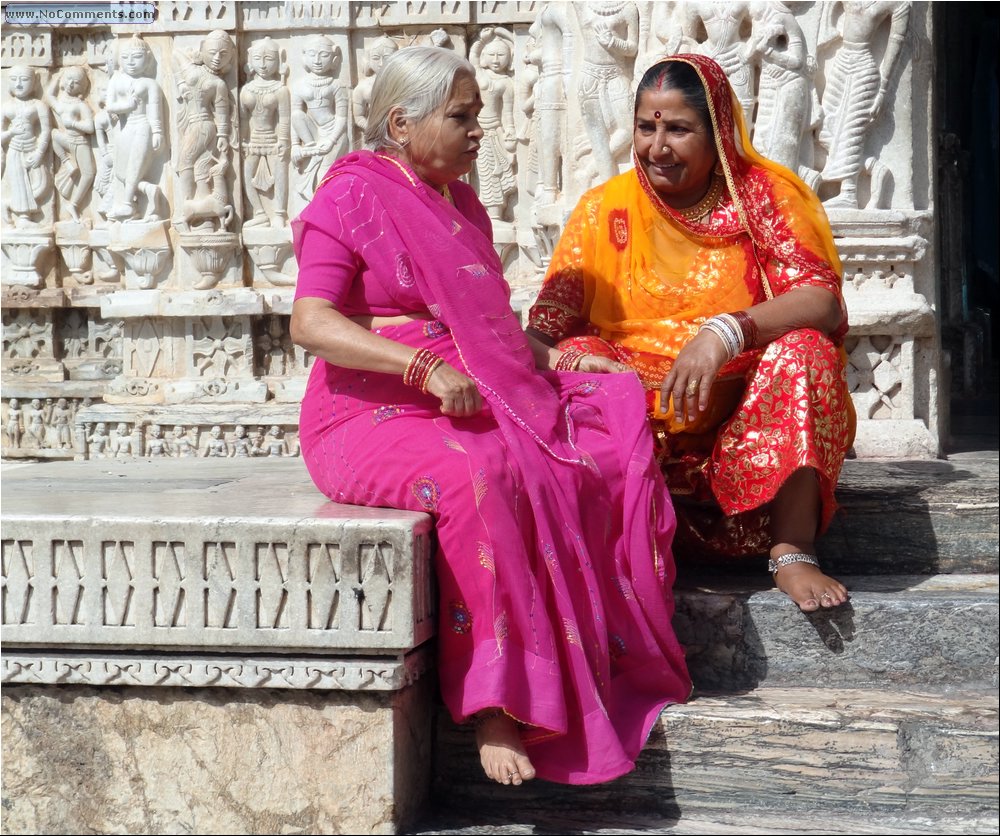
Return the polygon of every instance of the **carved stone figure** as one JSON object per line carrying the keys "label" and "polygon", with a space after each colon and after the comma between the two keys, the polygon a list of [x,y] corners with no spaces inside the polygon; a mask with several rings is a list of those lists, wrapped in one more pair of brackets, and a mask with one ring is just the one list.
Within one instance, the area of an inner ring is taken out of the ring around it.
{"label": "carved stone figure", "polygon": [[511,68],[513,56],[513,35],[503,28],[485,27],[470,50],[470,61],[477,70],[477,79],[484,103],[478,119],[484,131],[476,165],[480,198],[492,219],[499,220],[505,219],[505,210],[509,195],[517,190],[513,167],[513,156],[517,142],[513,116],[514,84]]}
{"label": "carved stone figure", "polygon": [[152,424],[149,429],[146,440],[146,456],[154,458],[161,458],[169,456],[170,452],[168,440],[164,437],[162,427],[158,424]]}
{"label": "carved stone figure", "polygon": [[46,415],[43,409],[41,400],[36,398],[31,401],[29,407],[24,410],[25,435],[26,435],[30,446],[41,449],[47,446],[46,441]]}
{"label": "carved stone figure", "polygon": [[252,444],[243,425],[236,425],[234,432],[234,437],[231,448],[230,457],[251,457],[253,454]]}
{"label": "carved stone figure", "polygon": [[22,410],[18,400],[11,398],[8,403],[8,411],[7,418],[4,425],[4,433],[8,443],[9,447],[14,448],[20,447],[22,435]]}
{"label": "carved stone figure", "polygon": [[116,428],[116,433],[115,437],[111,443],[110,451],[113,456],[119,458],[127,458],[133,455],[133,444],[128,425],[125,423],[119,423]]}
{"label": "carved stone figure", "polygon": [[287,456],[289,453],[288,446],[284,436],[283,432],[279,426],[275,425],[270,428],[264,443],[264,449],[261,454],[272,457]]}
{"label": "carved stone figure", "polygon": [[535,94],[540,75],[541,56],[534,38],[529,35],[525,47],[523,58],[524,65],[519,74],[520,96],[522,115],[516,135],[517,142],[527,145],[527,164],[523,167],[527,193],[533,195],[537,189],[538,175],[537,122],[535,104]]}
{"label": "carved stone figure", "polygon": [[163,94],[157,82],[146,76],[152,71],[154,59],[150,47],[140,38],[134,37],[119,44],[117,63],[109,62],[110,79],[107,86],[105,107],[107,119],[100,119],[95,126],[100,144],[100,133],[117,124],[119,130],[113,140],[113,188],[110,203],[105,213],[109,219],[126,220],[140,216],[137,204],[140,193],[146,198],[146,205],[141,217],[148,221],[161,220],[158,207],[163,196],[157,184],[146,179],[163,144]]}
{"label": "carved stone figure", "polygon": [[602,181],[618,174],[618,163],[632,143],[632,104],[631,79],[634,61],[638,48],[639,17],[635,2],[610,1],[574,4],[585,40],[578,89],[578,95],[584,123],[590,142],[590,149],[598,177]]}
{"label": "carved stone figure", "polygon": [[566,125],[566,90],[564,74],[569,66],[573,39],[568,16],[568,6],[552,3],[546,5],[529,29],[529,34],[535,45],[533,61],[539,68],[539,77],[534,90],[534,107],[537,131],[536,142],[539,176],[538,187],[535,196],[537,205],[555,204],[563,187],[562,171]]}
{"label": "carved stone figure", "polygon": [[223,77],[231,66],[235,53],[235,46],[227,33],[217,29],[203,38],[197,55],[188,57],[178,54],[179,71],[177,78],[178,98],[181,104],[178,121],[180,136],[177,166],[180,188],[179,216],[175,223],[185,229],[195,224],[211,223],[219,230],[224,229],[232,219],[233,209],[225,174],[229,166],[230,136],[232,129],[232,112],[229,89]]}
{"label": "carved stone figure", "polygon": [[804,35],[793,14],[784,3],[755,1],[750,4],[754,28],[743,53],[747,63],[760,59],[761,71],[758,92],[758,105],[753,134],[754,147],[766,157],[796,172],[799,165],[799,149],[802,133],[818,124],[818,113],[813,114],[812,101],[813,95],[812,78],[816,69],[815,60],[808,54]]}
{"label": "carved stone figure", "polygon": [[55,186],[65,201],[65,208],[74,220],[80,220],[81,207],[95,180],[97,171],[91,140],[95,133],[94,113],[85,98],[89,89],[89,77],[82,67],[69,67],[64,70],[58,82],[58,93],[51,101],[51,106],[60,126],[52,131],[52,144],[53,150],[60,163],[55,178]]}
{"label": "carved stone figure", "polygon": [[59,398],[56,402],[51,413],[50,424],[53,429],[55,446],[58,449],[72,449],[72,428],[73,412],[68,406],[66,398]]}
{"label": "carved stone figure", "polygon": [[708,40],[701,41],[701,51],[718,62],[725,72],[743,109],[744,117],[749,128],[753,124],[754,86],[753,74],[743,58],[743,43],[740,33],[741,25],[750,18],[749,2],[732,2],[728,0],[693,0],[683,4],[682,30],[689,39],[699,42],[699,23],[703,28]]}
{"label": "carved stone figure", "polygon": [[[824,120],[819,136],[820,144],[827,149],[828,156],[821,177],[824,182],[840,182],[840,192],[827,205],[858,208],[857,186],[864,159],[864,147],[869,129],[881,112],[887,88],[902,47],[909,16],[909,3],[886,0],[849,0],[842,3],[841,44],[832,63],[826,70],[826,85],[822,100]],[[873,41],[877,30],[887,18],[891,21],[888,42],[880,67],[873,54]],[[836,33],[829,21],[837,4],[829,3],[823,9],[831,35],[821,41],[821,46],[835,39]]]}
{"label": "carved stone figure", "polygon": [[7,85],[12,99],[3,105],[0,141],[3,151],[3,219],[15,227],[23,228],[37,225],[42,216],[42,204],[50,189],[51,183],[47,156],[51,139],[51,125],[49,109],[38,96],[36,75],[34,70],[24,65],[10,68]]}
{"label": "carved stone figure", "polygon": [[173,433],[174,436],[173,447],[178,457],[197,457],[197,428],[192,426],[190,438],[184,427],[180,426],[175,426]]}
{"label": "carved stone figure", "polygon": [[92,432],[88,430],[86,440],[89,444],[89,454],[91,457],[102,458],[106,457],[109,447],[110,439],[105,422],[98,422]]}
{"label": "carved stone figure", "polygon": [[222,430],[219,425],[214,425],[210,431],[210,435],[205,448],[201,455],[204,457],[229,457],[230,452]]}
{"label": "carved stone figure", "polygon": [[[686,46],[683,25],[681,21],[682,4],[656,2],[649,5],[649,18],[648,27],[651,33],[646,38],[640,37],[640,51],[637,56],[633,78],[640,79],[647,69],[660,58],[682,52],[696,51],[695,45]],[[640,32],[644,23],[641,17],[640,22]],[[646,48],[641,48],[645,42]]]}
{"label": "carved stone figure", "polygon": [[[244,158],[243,183],[247,198],[252,208],[252,217],[243,223],[245,227],[269,225],[282,228],[287,222],[288,166],[291,139],[290,94],[284,82],[287,73],[278,44],[269,38],[263,38],[248,49],[248,72],[251,80],[242,88],[239,97],[242,121],[246,128],[246,135],[242,145]],[[271,192],[272,208],[270,214],[265,207],[262,195]]]}
{"label": "carved stone figure", "polygon": [[315,35],[306,40],[302,57],[307,76],[292,87],[292,125],[294,136],[292,159],[300,167],[303,176],[296,192],[305,200],[311,199],[320,177],[334,160],[347,150],[347,108],[348,100],[346,88],[336,79],[342,52],[327,36]]}
{"label": "carved stone figure", "polygon": [[367,126],[368,108],[375,76],[381,69],[386,60],[399,48],[395,41],[387,36],[381,36],[375,40],[366,52],[366,59],[364,63],[364,76],[355,87],[352,95],[353,117],[355,123],[363,132]]}

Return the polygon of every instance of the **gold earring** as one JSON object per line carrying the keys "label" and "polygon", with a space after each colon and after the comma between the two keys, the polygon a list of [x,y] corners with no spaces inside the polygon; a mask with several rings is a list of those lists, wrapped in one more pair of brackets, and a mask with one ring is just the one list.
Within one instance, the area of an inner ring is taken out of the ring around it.
{"label": "gold earring", "polygon": [[717,162],[714,169],[714,173],[718,176],[722,176],[724,174],[724,170],[720,158]]}

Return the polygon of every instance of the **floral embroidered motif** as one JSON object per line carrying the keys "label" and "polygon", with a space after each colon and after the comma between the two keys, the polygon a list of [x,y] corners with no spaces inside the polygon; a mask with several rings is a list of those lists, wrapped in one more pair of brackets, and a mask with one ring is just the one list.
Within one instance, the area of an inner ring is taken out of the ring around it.
{"label": "floral embroidered motif", "polygon": [[423,329],[424,336],[430,339],[432,339],[446,335],[449,331],[446,325],[436,319],[425,322]]}
{"label": "floral embroidered motif", "polygon": [[461,268],[461,270],[470,274],[473,278],[480,279],[488,275],[488,269],[481,263],[473,263],[475,264],[466,265]]}
{"label": "floral embroidered motif", "polygon": [[495,567],[493,551],[490,545],[482,541],[477,541],[477,552],[479,556],[479,561],[482,566],[493,574],[495,574]]}
{"label": "floral embroidered motif", "polygon": [[401,252],[396,254],[395,265],[396,279],[401,286],[408,288],[413,286],[414,282],[412,267],[408,254]]}
{"label": "floral embroidered motif", "polygon": [[402,407],[397,405],[386,405],[376,408],[372,415],[372,420],[373,424],[378,425],[389,419],[398,416],[404,411]]}
{"label": "floral embroidered motif", "polygon": [[437,481],[433,478],[429,476],[424,476],[419,478],[414,481],[411,487],[411,491],[426,511],[432,512],[437,510],[437,506],[441,495],[441,490]]}
{"label": "floral embroidered motif", "polygon": [[471,613],[463,601],[450,601],[449,610],[451,622],[451,629],[458,634],[466,634],[471,631],[473,618]]}
{"label": "floral embroidered motif", "polygon": [[610,241],[619,251],[623,251],[627,245],[629,237],[628,216],[627,210],[623,208],[616,208],[610,212],[608,217]]}

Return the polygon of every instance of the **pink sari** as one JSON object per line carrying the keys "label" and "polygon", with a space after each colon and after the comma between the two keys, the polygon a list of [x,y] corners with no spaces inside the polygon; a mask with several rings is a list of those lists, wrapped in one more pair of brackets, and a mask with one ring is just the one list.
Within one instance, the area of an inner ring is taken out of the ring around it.
{"label": "pink sari", "polygon": [[[296,224],[296,252],[301,264],[326,237],[354,254],[354,262],[373,312],[427,315],[429,319],[380,329],[382,335],[410,345],[428,347],[474,379],[488,406],[476,417],[455,419],[440,415],[437,400],[403,385],[399,376],[341,369],[317,359],[303,403],[300,430],[304,459],[317,486],[335,501],[427,511],[434,516],[438,541],[436,568],[440,595],[439,662],[442,697],[457,723],[488,707],[501,707],[521,724],[523,740],[541,778],[568,783],[597,783],[630,771],[661,708],[686,699],[691,689],[682,652],[672,631],[674,569],[670,546],[676,520],[653,459],[641,385],[635,376],[539,372],[515,313],[480,205],[467,185],[453,183],[454,207],[394,159],[362,152],[340,159]],[[303,270],[298,295],[325,295],[318,287],[328,278]]]}

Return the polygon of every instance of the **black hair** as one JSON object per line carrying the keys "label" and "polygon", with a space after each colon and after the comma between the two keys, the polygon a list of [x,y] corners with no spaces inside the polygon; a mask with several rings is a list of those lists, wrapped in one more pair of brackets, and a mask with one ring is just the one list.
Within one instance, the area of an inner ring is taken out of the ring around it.
{"label": "black hair", "polygon": [[653,65],[644,74],[636,90],[635,107],[636,112],[642,94],[649,90],[679,90],[690,107],[698,113],[706,130],[712,132],[712,124],[706,91],[699,75],[692,65],[680,60],[667,60]]}

